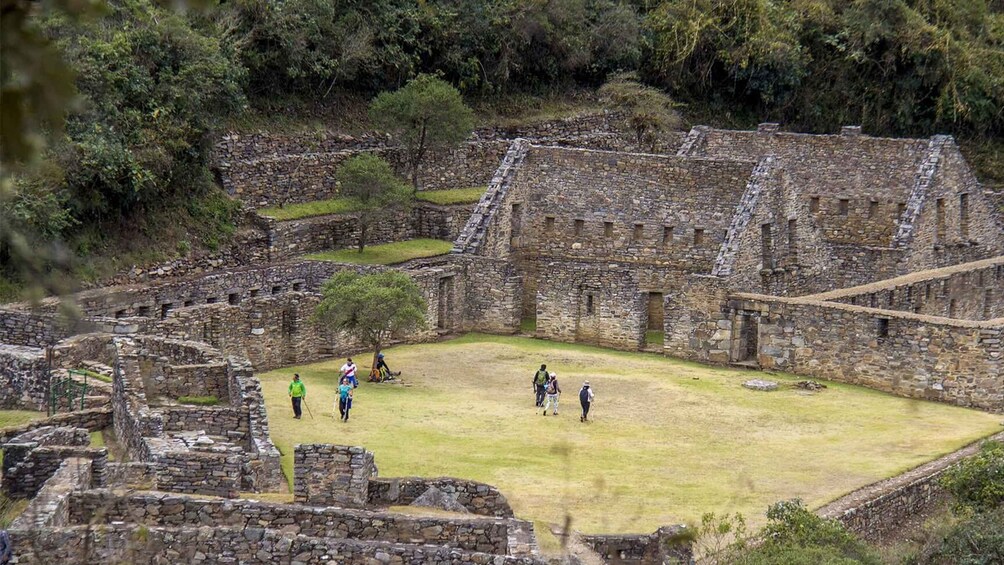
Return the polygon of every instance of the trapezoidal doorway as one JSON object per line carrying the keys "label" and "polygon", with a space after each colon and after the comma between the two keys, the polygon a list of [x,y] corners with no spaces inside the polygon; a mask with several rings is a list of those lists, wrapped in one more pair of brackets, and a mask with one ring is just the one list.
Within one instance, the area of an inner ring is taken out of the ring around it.
{"label": "trapezoidal doorway", "polygon": [[733,320],[732,345],[730,355],[731,362],[741,364],[758,365],[757,361],[759,329],[759,316],[751,314],[738,312]]}

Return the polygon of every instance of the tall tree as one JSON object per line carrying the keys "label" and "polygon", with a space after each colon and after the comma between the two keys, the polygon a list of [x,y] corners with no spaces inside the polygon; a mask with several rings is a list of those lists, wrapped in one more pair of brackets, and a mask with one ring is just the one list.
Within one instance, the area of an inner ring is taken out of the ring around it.
{"label": "tall tree", "polygon": [[358,242],[358,250],[361,254],[365,247],[370,226],[381,219],[388,220],[387,216],[395,211],[408,210],[413,202],[414,194],[394,173],[390,165],[381,158],[371,154],[361,154],[346,161],[338,170],[336,177],[340,185],[342,195],[355,198],[359,217],[360,236]]}
{"label": "tall tree", "polygon": [[429,151],[443,150],[460,145],[470,134],[474,125],[473,112],[464,102],[460,94],[453,86],[434,76],[422,74],[397,91],[380,93],[371,103],[369,111],[371,119],[378,129],[390,133],[405,150],[409,172],[414,190],[419,190],[419,172],[421,164]]}
{"label": "tall tree", "polygon": [[427,304],[419,288],[411,278],[403,273],[391,270],[372,274],[361,274],[354,271],[342,271],[334,275],[322,287],[322,300],[317,306],[314,318],[334,331],[345,332],[374,350],[373,367],[376,367],[376,357],[382,346],[392,338],[406,332],[426,327]]}

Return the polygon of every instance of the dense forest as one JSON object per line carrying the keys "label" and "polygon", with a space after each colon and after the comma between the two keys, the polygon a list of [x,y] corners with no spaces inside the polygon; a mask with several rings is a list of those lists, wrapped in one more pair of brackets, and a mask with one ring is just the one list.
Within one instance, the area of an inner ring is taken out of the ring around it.
{"label": "dense forest", "polygon": [[[185,253],[193,246],[213,248],[234,229],[235,206],[214,187],[208,164],[212,135],[243,115],[278,121],[275,108],[331,106],[348,97],[363,100],[399,87],[420,73],[434,73],[456,86],[473,106],[506,108],[507,103],[593,91],[615,73],[629,72],[671,96],[686,121],[745,127],[760,121],[780,121],[787,130],[831,132],[843,124],[861,124],[870,135],[954,134],[976,149],[971,153],[985,181],[1002,182],[1004,120],[1004,4],[998,0],[430,0],[236,0],[217,4],[195,1],[166,5],[145,0],[111,0],[87,5],[86,14],[47,6],[32,11],[25,26],[43,42],[50,43],[71,72],[77,94],[65,114],[65,128],[42,127],[56,133],[31,163],[20,165],[0,206],[1,219],[36,244],[65,240],[74,255],[94,258],[78,267],[79,277],[100,276],[99,254],[117,255],[117,269],[127,260],[156,259],[167,241],[170,253]],[[19,80],[5,59],[4,93]],[[7,268],[0,278],[13,279],[19,275]],[[11,251],[0,244],[0,261]]]}

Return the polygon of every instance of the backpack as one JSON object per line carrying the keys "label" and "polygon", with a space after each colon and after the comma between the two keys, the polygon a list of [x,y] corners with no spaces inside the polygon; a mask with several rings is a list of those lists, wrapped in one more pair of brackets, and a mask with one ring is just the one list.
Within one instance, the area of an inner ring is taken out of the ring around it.
{"label": "backpack", "polygon": [[546,391],[549,394],[556,394],[557,392],[556,388],[557,388],[556,380],[552,380],[547,386]]}

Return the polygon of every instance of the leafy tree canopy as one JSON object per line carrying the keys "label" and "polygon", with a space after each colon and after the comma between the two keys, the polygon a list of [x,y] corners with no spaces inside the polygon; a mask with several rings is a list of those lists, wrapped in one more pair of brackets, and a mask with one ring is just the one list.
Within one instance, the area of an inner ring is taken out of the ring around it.
{"label": "leafy tree canopy", "polygon": [[377,351],[394,336],[425,327],[425,314],[427,306],[419,288],[409,276],[398,271],[387,271],[371,274],[363,274],[348,270],[337,273],[322,286],[323,299],[317,306],[315,317],[334,331],[344,332]]}
{"label": "leafy tree canopy", "polygon": [[360,230],[358,249],[361,253],[367,241],[367,237],[370,226],[379,221],[392,221],[392,212],[408,209],[413,202],[414,196],[410,188],[397,177],[388,162],[377,156],[367,153],[353,157],[341,165],[336,174],[342,194],[353,198],[357,201]]}
{"label": "leafy tree canopy", "polygon": [[1004,443],[996,441],[985,441],[981,446],[980,452],[974,456],[964,460],[947,470],[941,478],[941,484],[953,495],[957,510],[979,512],[1004,507]]}
{"label": "leafy tree canopy", "polygon": [[455,146],[467,139],[474,127],[473,112],[464,102],[460,94],[453,86],[432,75],[419,75],[398,91],[381,93],[372,101],[369,112],[371,119],[378,129],[391,133],[406,150],[413,186],[418,189],[418,169],[428,150],[441,150]]}
{"label": "leafy tree canopy", "polygon": [[625,73],[615,75],[599,89],[599,94],[612,105],[626,112],[628,120],[636,135],[637,143],[648,145],[653,151],[662,133],[680,128],[682,122],[678,115],[672,108],[672,100],[662,91],[638,82],[636,75]]}

